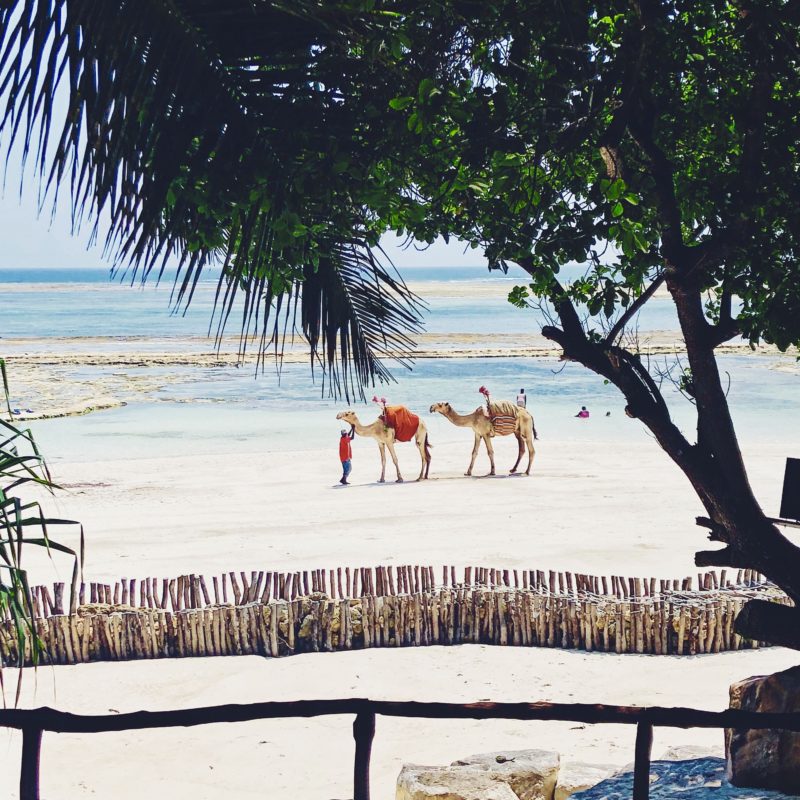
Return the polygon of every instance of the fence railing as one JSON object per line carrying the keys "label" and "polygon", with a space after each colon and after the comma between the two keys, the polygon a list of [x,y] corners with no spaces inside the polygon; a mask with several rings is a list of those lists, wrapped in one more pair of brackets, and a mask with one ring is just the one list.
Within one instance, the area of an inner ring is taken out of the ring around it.
{"label": "fence railing", "polygon": [[[92,582],[74,587],[65,598],[65,583],[32,587],[35,634],[45,647],[50,664],[72,664],[103,660],[254,654],[275,657],[305,652],[329,652],[355,649],[472,643],[666,655],[693,655],[760,646],[738,635],[733,622],[745,603],[756,596],[780,603],[791,602],[781,591],[750,570],[728,577],[726,571],[699,574],[695,590],[692,578],[674,580],[596,576],[549,571],[443,567],[438,581],[433,567],[407,566],[307,571],[302,573],[232,572],[210,578],[192,574],[170,579],[121,580],[112,585]],[[15,623],[0,612],[0,651],[8,664],[31,663],[31,636],[20,640]]]}
{"label": "fence railing", "polygon": [[353,782],[355,800],[370,800],[370,761],[377,716],[429,719],[497,719],[563,721],[591,724],[636,724],[633,800],[648,800],[653,727],[767,729],[781,729],[800,732],[800,713],[768,713],[733,709],[717,712],[681,707],[651,707],[550,703],[499,703],[483,702],[466,704],[435,702],[400,702],[363,699],[331,699],[224,705],[155,712],[143,711],[110,715],[78,715],[45,707],[36,709],[12,709],[0,711],[0,726],[21,730],[23,735],[20,793],[21,800],[39,800],[40,754],[43,733],[101,733],[155,728],[186,727],[215,723],[229,723],[268,719],[338,715],[354,715],[353,732],[355,747]]}

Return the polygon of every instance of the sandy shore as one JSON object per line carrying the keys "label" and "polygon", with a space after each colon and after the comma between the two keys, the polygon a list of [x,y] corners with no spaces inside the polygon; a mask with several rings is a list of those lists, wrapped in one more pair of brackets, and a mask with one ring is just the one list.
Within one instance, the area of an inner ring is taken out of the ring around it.
{"label": "sandy shore", "polygon": [[[204,337],[150,339],[145,337],[97,337],[41,339],[7,338],[2,341],[2,353],[7,362],[11,382],[12,402],[20,419],[44,419],[85,414],[147,399],[164,387],[189,382],[202,370],[256,370],[257,343],[251,343],[243,356],[238,350],[238,338],[227,337],[216,351],[212,341]],[[427,333],[419,336],[415,359],[559,358],[561,351],[538,333],[522,338],[518,333]],[[727,343],[716,350],[721,355],[770,356],[770,368],[798,373],[797,352],[782,354],[773,346],[761,346],[753,350],[745,341]],[[685,345],[674,331],[654,331],[639,335],[638,350],[646,357],[658,358],[682,353]],[[284,351],[281,357],[284,365],[309,363],[309,352],[299,344]],[[272,368],[274,354],[267,355],[268,370]]]}
{"label": "sandy shore", "polygon": [[[693,552],[706,546],[703,532],[692,524],[700,506],[683,477],[633,422],[620,448],[597,436],[598,427],[576,425],[570,436],[548,436],[539,442],[533,477],[463,478],[471,444],[469,434],[436,417],[427,419],[435,446],[431,482],[377,485],[378,454],[373,442],[355,440],[353,487],[339,488],[336,448],[284,450],[265,444],[260,452],[207,455],[131,458],[120,448],[101,461],[59,460],[54,475],[70,488],[47,507],[85,523],[88,542],[86,572],[92,579],[245,570],[392,563],[467,564],[677,577],[694,574]],[[795,665],[798,654],[779,649],[675,658],[464,646],[301,656],[274,661],[249,657],[91,665],[26,672],[22,705],[48,704],[81,712],[107,712],[308,697],[362,696],[391,699],[572,701],[725,707],[730,681]],[[196,800],[221,797],[350,798],[352,746],[348,719],[330,718],[88,737],[48,736],[42,758],[44,796],[55,798],[166,796]],[[445,763],[474,752],[535,747],[557,749],[567,758],[622,766],[632,760],[634,729],[553,723],[477,722],[422,722],[380,719],[374,753],[373,798],[389,800],[402,762]],[[767,509],[777,509],[786,442],[770,444],[755,440],[745,443],[754,486]],[[657,730],[654,755],[675,744],[701,744],[722,749],[721,732]],[[14,784],[18,760],[18,740],[6,735],[4,782]],[[413,477],[418,463],[410,444],[398,448],[404,472]],[[506,440],[495,443],[499,467],[511,465],[514,445]],[[29,565],[38,577],[54,571],[32,559]],[[57,562],[61,578],[69,574],[64,560]],[[13,679],[6,673],[7,693],[13,693]]]}

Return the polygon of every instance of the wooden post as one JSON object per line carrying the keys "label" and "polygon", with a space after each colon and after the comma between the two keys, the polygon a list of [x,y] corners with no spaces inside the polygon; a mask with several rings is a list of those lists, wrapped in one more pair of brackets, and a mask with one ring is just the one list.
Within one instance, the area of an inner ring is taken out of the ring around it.
{"label": "wooden post", "polygon": [[43,731],[39,728],[26,728],[23,731],[22,757],[20,779],[20,800],[39,800],[39,767],[42,735]]}
{"label": "wooden post", "polygon": [[634,777],[633,786],[633,800],[649,800],[649,782],[650,764],[653,736],[653,725],[646,721],[639,721],[637,727],[635,746]]}
{"label": "wooden post", "polygon": [[354,781],[354,800],[370,800],[370,785],[369,772],[372,743],[375,732],[375,714],[370,711],[362,711],[357,714],[353,724],[353,734],[355,741]]}

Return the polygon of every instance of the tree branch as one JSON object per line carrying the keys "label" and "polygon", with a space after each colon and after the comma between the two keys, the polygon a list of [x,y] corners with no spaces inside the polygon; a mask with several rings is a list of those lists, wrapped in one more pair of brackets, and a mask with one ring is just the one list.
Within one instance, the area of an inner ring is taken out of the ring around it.
{"label": "tree branch", "polygon": [[673,167],[666,155],[655,143],[649,130],[647,130],[640,120],[631,118],[628,122],[628,127],[636,143],[650,162],[651,166],[650,172],[655,184],[655,189],[661,221],[663,248],[670,266],[674,267],[685,262],[685,246],[681,230],[681,216],[675,193],[673,179]]}
{"label": "tree branch", "polygon": [[[589,343],[576,309],[561,283],[553,276],[550,282],[550,288],[548,293],[564,328],[563,333],[568,336],[573,347]],[[529,275],[534,276],[535,269],[532,257],[516,259],[516,263]]]}
{"label": "tree branch", "polygon": [[699,551],[695,553],[695,565],[699,567],[717,566],[722,567],[729,567],[745,569],[753,566],[752,561],[746,558],[729,546],[720,549]]}
{"label": "tree branch", "polygon": [[717,325],[711,326],[708,333],[711,347],[715,348],[728,341],[741,335],[742,331],[737,319],[730,318],[725,320],[721,320]]}
{"label": "tree branch", "polygon": [[800,613],[796,607],[760,600],[751,600],[746,603],[737,617],[734,624],[734,630],[740,635],[746,638],[758,641],[764,641],[777,645],[800,649]]}
{"label": "tree branch", "polygon": [[696,524],[701,527],[704,527],[709,529],[708,537],[710,541],[728,542],[728,537],[724,527],[707,517],[701,516],[696,517]]}
{"label": "tree branch", "polygon": [[665,273],[662,271],[651,283],[643,293],[639,296],[614,325],[604,340],[605,345],[612,345],[627,324],[643,306],[663,283],[665,279]]}

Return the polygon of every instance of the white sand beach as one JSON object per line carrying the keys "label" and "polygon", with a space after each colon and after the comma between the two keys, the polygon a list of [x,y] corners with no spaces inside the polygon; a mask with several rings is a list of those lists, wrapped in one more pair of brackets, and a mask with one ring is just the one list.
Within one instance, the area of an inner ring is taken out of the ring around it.
{"label": "white sand beach", "polygon": [[[104,459],[58,460],[54,477],[68,487],[52,504],[59,514],[84,521],[88,542],[86,572],[94,579],[245,569],[303,568],[388,563],[470,564],[669,577],[692,575],[692,554],[706,542],[692,519],[701,510],[688,484],[635,422],[618,420],[628,433],[624,445],[614,446],[601,428],[606,419],[570,420],[569,435],[553,436],[543,419],[532,477],[463,478],[472,438],[440,418],[425,415],[434,444],[433,481],[377,484],[378,454],[373,441],[355,441],[353,487],[339,487],[335,441],[330,447],[288,450],[268,445],[255,452],[216,454],[131,458],[122,449]],[[272,661],[253,657],[96,664],[26,671],[22,705],[47,704],[84,713],[185,707],[226,702],[352,696],[390,699],[571,701],[725,707],[729,682],[797,664],[797,654],[779,648],[682,658],[470,646],[305,655]],[[352,748],[348,718],[293,720],[97,736],[46,736],[42,757],[43,795],[49,798],[169,796],[175,798],[253,797],[350,798]],[[373,797],[389,799],[402,762],[445,763],[474,752],[533,747],[559,750],[564,758],[623,766],[632,760],[634,729],[561,723],[443,722],[379,719],[373,765]],[[777,510],[786,443],[751,441],[746,452],[755,486],[767,509]],[[722,732],[657,730],[654,756],[673,744],[702,744],[722,750]],[[15,736],[4,736],[6,796],[13,796],[19,745]],[[419,461],[410,444],[398,447],[405,476],[414,478]],[[501,473],[513,462],[513,442],[496,442]],[[103,420],[101,413],[77,421]],[[14,683],[6,672],[7,695]],[[37,576],[49,568],[36,563]]]}

